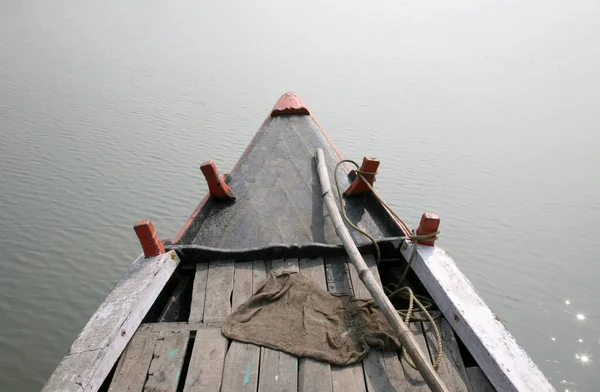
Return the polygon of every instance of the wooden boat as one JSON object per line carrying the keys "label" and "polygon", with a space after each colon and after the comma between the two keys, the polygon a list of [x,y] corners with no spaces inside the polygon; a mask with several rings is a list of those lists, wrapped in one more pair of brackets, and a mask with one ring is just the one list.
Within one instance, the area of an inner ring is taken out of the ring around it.
{"label": "wooden boat", "polygon": [[[288,92],[280,98],[241,157],[227,176],[221,178],[211,160],[201,166],[210,190],[173,241],[160,242],[150,221],[139,222],[134,226],[144,250],[94,314],[46,383],[43,391],[257,391],[428,391],[419,373],[407,365],[405,357],[395,352],[372,350],[361,363],[341,367],[247,343],[230,341],[221,334],[221,323],[259,288],[267,273],[280,267],[295,270],[313,279],[323,289],[333,293],[370,297],[346,254],[324,210],[314,156],[317,148],[323,149],[329,170],[352,195],[346,198],[347,216],[376,239],[381,250],[381,263],[376,266],[372,244],[355,230],[352,235],[370,269],[384,285],[396,283],[414,247],[406,237],[413,233],[387,210],[346,165],[335,175],[332,169],[343,158],[298,95]],[[417,245],[408,280],[416,291],[431,298],[442,316],[435,320],[443,341],[443,356],[437,371],[449,391],[554,391],[552,386],[478,294],[447,253],[429,240]],[[431,323],[417,321],[409,326],[424,352],[435,357]],[[440,219],[434,214],[425,214],[417,231],[421,234],[435,232]],[[378,161],[365,157],[362,169],[371,182]]]}

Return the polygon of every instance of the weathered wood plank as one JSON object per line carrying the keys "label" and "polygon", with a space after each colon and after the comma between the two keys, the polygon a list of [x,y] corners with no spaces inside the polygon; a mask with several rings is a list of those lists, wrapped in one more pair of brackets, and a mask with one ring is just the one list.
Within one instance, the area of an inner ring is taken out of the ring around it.
{"label": "weathered wood plank", "polygon": [[[348,262],[348,269],[350,274],[353,291],[356,298],[364,298],[371,299],[372,297],[370,293],[364,284],[361,280],[356,269],[354,265]],[[381,281],[374,257],[370,255],[366,255],[362,257],[373,274],[377,282],[381,285]]]}
{"label": "weathered wood plank", "polygon": [[[255,345],[236,341],[232,341],[226,354],[223,373],[221,392],[238,392],[243,391],[256,392],[258,384],[260,357],[260,347]],[[256,292],[264,283],[266,276],[265,265],[264,261],[252,261],[252,293]],[[246,290],[234,290],[232,301],[236,303],[244,303],[250,296]]]}
{"label": "weathered wood plank", "polygon": [[208,274],[208,263],[196,263],[196,269],[192,291],[192,296],[189,319],[189,323],[195,323],[202,322],[204,313],[206,289]]}
{"label": "weathered wood plank", "polygon": [[[234,301],[238,301],[250,295],[252,284],[252,274],[251,263],[249,271],[247,262],[237,263],[230,261],[220,262],[216,261],[209,264],[205,298],[205,306],[203,318],[206,323],[222,323],[232,310],[230,298]],[[220,329],[202,329],[197,332],[184,391],[206,390],[219,391],[223,372],[223,368],[228,344],[226,339],[221,333]],[[237,275],[238,281],[238,290],[235,290],[234,280]],[[250,278],[249,282],[244,282],[244,278]]]}
{"label": "weathered wood plank", "polygon": [[335,392],[344,392],[348,391],[365,392],[366,388],[363,370],[362,363],[357,363],[349,366],[339,366],[331,365],[332,389]]}
{"label": "weathered wood plank", "polygon": [[[257,292],[259,288],[263,286],[265,282],[266,278],[266,268],[264,260],[254,260],[253,263],[253,294]],[[248,299],[246,298],[244,301]]]}
{"label": "weathered wood plank", "polygon": [[291,271],[298,272],[299,270],[298,259],[292,258],[286,259],[277,259],[267,262],[267,265],[269,272],[276,271],[276,272],[285,271]]}
{"label": "weathered wood plank", "polygon": [[220,328],[206,328],[197,331],[184,388],[184,392],[201,391],[211,392],[210,391],[218,392],[220,389],[224,363],[227,346],[227,340],[221,333]]}
{"label": "weathered wood plank", "polygon": [[[438,373],[445,383],[450,392],[471,392],[472,390],[462,358],[454,332],[446,320],[442,318],[435,321],[442,338],[443,346],[443,356],[438,369]],[[423,322],[422,326],[429,350],[431,360],[434,361],[438,351],[437,345],[437,341],[434,329],[430,322]]]}
{"label": "weathered wood plank", "polygon": [[[544,375],[501,322],[497,318],[480,296],[470,282],[458,268],[453,259],[442,248],[419,245],[412,267],[415,272],[448,322],[472,355],[492,384],[499,390],[510,392],[526,391],[547,392],[555,390]],[[409,246],[401,251],[407,260],[410,256],[413,248]]]}
{"label": "weathered wood plank", "polygon": [[[102,350],[93,350],[69,355],[64,357],[44,387],[42,392],[54,392],[58,391],[79,392],[84,392],[84,386],[88,386],[93,377],[95,369],[91,367],[100,362],[103,355]],[[98,390],[98,387],[93,390]]]}
{"label": "weathered wood plank", "polygon": [[408,387],[402,367],[396,352],[386,352],[371,350],[367,356],[362,362],[365,375],[365,380],[368,392],[398,391],[399,392],[409,391]]}
{"label": "weathered wood plank", "polygon": [[[351,280],[346,257],[329,257],[325,259],[325,271],[327,287],[328,291],[335,294],[345,294],[352,295],[353,293]],[[340,367],[341,366],[331,366],[332,390],[342,392],[353,390],[354,391],[366,391],[366,387],[364,373],[362,363],[357,363],[352,365]]]}
{"label": "weathered wood plank", "polygon": [[259,381],[259,386],[258,391],[285,391],[292,392],[297,390],[297,382],[298,360],[297,358],[281,351],[261,347],[261,355]]}
{"label": "weathered wood plank", "polygon": [[233,289],[234,273],[235,265],[234,261],[216,261],[209,263],[208,279],[206,289],[206,296],[204,314],[204,323],[208,324],[216,322],[222,323],[231,312],[231,296]]}
{"label": "weathered wood plank", "polygon": [[[385,352],[377,350],[371,350],[362,363],[365,376],[366,387],[369,392],[382,391],[408,391],[408,387],[398,355],[394,352]],[[360,278],[356,269],[353,264],[348,263],[348,267],[354,294],[358,298],[373,298]],[[375,258],[371,255],[365,255],[364,260],[370,270],[378,283],[382,284],[377,267]]]}
{"label": "weathered wood plank", "polygon": [[235,262],[234,285],[232,300],[232,311],[234,311],[250,297],[253,293],[253,262],[251,261]]}
{"label": "weathered wood plank", "polygon": [[325,276],[325,270],[324,259],[320,258],[310,259],[305,258],[303,259],[299,259],[298,262],[299,269],[302,274],[310,278],[317,283],[320,288],[327,291],[327,284]]}
{"label": "weathered wood plank", "polygon": [[470,380],[471,386],[472,384],[473,391],[480,392],[496,392],[496,389],[492,386],[490,382],[483,372],[479,367],[468,367],[466,371]]}
{"label": "weathered wood plank", "polygon": [[143,391],[144,386],[159,334],[158,332],[145,330],[138,330],[134,335],[132,339],[123,353],[115,370],[115,372],[109,388],[109,392],[119,392],[123,391],[132,392],[139,392]]}
{"label": "weathered wood plank", "polygon": [[[331,392],[333,389],[331,375],[331,368],[329,363],[314,360],[310,358],[300,358],[299,362],[298,379],[298,391],[303,392]],[[323,290],[327,290],[327,286],[325,276],[325,268],[323,258],[315,259],[299,259],[299,265],[300,273],[314,280]]]}
{"label": "weathered wood plank", "polygon": [[[161,289],[165,286],[156,283],[154,274],[166,271],[161,275],[166,275],[170,278],[179,261],[174,251],[170,253],[147,259],[139,259],[126,273],[107,297],[105,301],[91,318],[85,327],[71,347],[70,353],[80,352],[103,348],[114,338],[114,334],[121,335],[122,325],[132,314],[132,308],[142,300],[148,301],[150,293],[144,290],[149,289],[152,283],[156,284],[151,288]],[[131,337],[139,325],[138,322],[128,335]],[[154,297],[159,296],[157,292]]]}
{"label": "weathered wood plank", "polygon": [[[292,392],[297,390],[298,359],[290,354],[264,347],[261,347],[260,369],[259,380],[259,391],[285,391]],[[298,272],[299,268],[298,259],[277,259],[266,263],[269,272],[294,271]]]}
{"label": "weathered wood plank", "polygon": [[258,386],[260,355],[260,347],[256,345],[232,341],[225,359],[221,391],[224,392],[238,392],[242,391],[255,392]]}
{"label": "weathered wood plank", "polygon": [[190,333],[186,331],[178,332],[160,332],[148,373],[148,378],[144,388],[144,392],[159,392],[176,391],[180,380],[181,371],[187,350]]}
{"label": "weathered wood plank", "polygon": [[[248,262],[236,263],[227,260],[226,262],[211,262],[209,266],[205,298],[205,306],[203,318],[207,323],[222,323],[232,310],[232,306],[229,304],[230,294],[234,302],[250,296],[252,285],[252,264],[248,270]],[[197,333],[192,353],[188,374],[186,378],[185,391],[219,391],[221,382],[228,343],[226,338],[222,335],[220,329],[200,329]],[[237,291],[235,283],[236,276],[238,280]]]}
{"label": "weathered wood plank", "polygon": [[319,361],[309,358],[299,358],[298,381],[298,392],[320,392],[322,391],[327,392],[333,391],[331,368],[329,363]]}
{"label": "weathered wood plank", "polygon": [[96,391],[105,380],[148,311],[173,273],[179,262],[177,255],[172,251],[165,254],[146,259],[140,258],[132,265],[91,318],[71,347],[69,353],[57,367],[44,387],[43,391]]}
{"label": "weathered wood plank", "polygon": [[[408,362],[407,355],[401,353],[401,364],[403,369],[404,377],[408,386],[408,390],[412,392],[429,392],[430,390],[419,371],[413,368]],[[426,354],[427,352],[427,344],[423,335],[422,327],[420,322],[418,322],[409,324],[409,328],[413,334],[417,343]]]}
{"label": "weathered wood plank", "polygon": [[327,288],[330,293],[353,295],[353,290],[346,257],[329,257],[325,259],[325,268]]}

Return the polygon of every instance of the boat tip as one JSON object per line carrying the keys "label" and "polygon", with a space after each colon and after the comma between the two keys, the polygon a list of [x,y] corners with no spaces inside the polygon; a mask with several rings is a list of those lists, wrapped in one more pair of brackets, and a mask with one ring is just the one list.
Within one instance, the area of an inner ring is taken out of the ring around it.
{"label": "boat tip", "polygon": [[288,91],[281,96],[275,104],[271,112],[270,116],[273,117],[286,114],[293,114],[310,115],[310,112],[301,97],[297,93],[290,91]]}

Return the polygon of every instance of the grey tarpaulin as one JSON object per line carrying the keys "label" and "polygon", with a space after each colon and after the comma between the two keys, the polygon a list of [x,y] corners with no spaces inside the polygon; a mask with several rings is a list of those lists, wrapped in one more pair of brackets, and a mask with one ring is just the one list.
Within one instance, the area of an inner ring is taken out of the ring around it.
{"label": "grey tarpaulin", "polygon": [[223,334],[231,339],[263,346],[283,351],[299,357],[307,357],[337,365],[347,365],[361,361],[367,354],[370,348],[399,351],[400,346],[387,321],[372,299],[359,299],[346,295],[335,295],[323,290],[311,279],[299,273],[284,271],[279,273],[271,272],[263,286],[245,303],[229,316],[222,328]]}

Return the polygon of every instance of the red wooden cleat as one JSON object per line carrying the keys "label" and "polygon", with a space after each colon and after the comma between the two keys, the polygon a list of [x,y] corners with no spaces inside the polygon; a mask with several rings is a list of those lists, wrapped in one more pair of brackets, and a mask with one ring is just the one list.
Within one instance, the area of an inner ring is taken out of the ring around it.
{"label": "red wooden cleat", "polygon": [[[440,223],[440,218],[437,214],[428,212],[423,214],[418,229],[417,227],[416,234],[421,235],[434,233],[438,231]],[[419,241],[419,244],[431,246],[434,246],[435,239],[433,237],[432,239],[424,240]]]}
{"label": "red wooden cleat", "polygon": [[208,184],[209,190],[211,197],[221,200],[234,200],[235,198],[231,190],[224,180],[219,174],[215,165],[213,161],[210,160],[203,163],[200,168],[205,177]]}
{"label": "red wooden cleat", "polygon": [[165,251],[162,243],[158,237],[153,225],[150,220],[145,220],[137,222],[134,226],[134,229],[137,235],[144,252],[146,258],[157,256],[161,254],[165,253]]}
{"label": "red wooden cleat", "polygon": [[[363,176],[371,186],[375,180],[375,174],[377,171],[380,162],[378,159],[369,157],[364,157],[360,170],[362,172],[373,173],[371,174],[363,174]],[[369,188],[365,183],[358,175],[358,172],[357,175],[354,179],[352,183],[344,193],[346,195],[356,195],[368,192],[371,190]]]}

